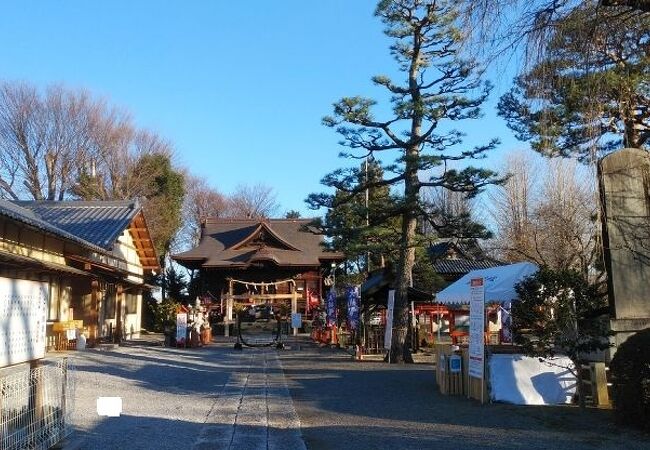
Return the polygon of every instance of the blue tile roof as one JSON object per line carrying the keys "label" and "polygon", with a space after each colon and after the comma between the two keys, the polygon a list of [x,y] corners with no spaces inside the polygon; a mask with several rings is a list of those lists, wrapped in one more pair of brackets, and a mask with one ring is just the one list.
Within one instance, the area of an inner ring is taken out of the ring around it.
{"label": "blue tile roof", "polygon": [[74,242],[85,247],[95,251],[104,252],[104,249],[91,242],[84,239],[43,219],[33,211],[20,205],[4,199],[0,199],[0,216],[4,216],[28,226],[42,231],[48,234],[63,238]]}
{"label": "blue tile roof", "polygon": [[141,209],[139,203],[133,200],[126,200],[122,201],[41,201],[15,202],[20,206],[30,211],[44,221],[56,227],[106,250],[111,250],[115,242],[128,226]]}

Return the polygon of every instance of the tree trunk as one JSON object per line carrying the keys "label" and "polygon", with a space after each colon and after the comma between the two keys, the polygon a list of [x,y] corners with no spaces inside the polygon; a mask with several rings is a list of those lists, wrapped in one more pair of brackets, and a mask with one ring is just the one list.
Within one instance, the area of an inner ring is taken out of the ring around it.
{"label": "tree trunk", "polygon": [[407,151],[405,181],[405,194],[406,202],[402,216],[402,234],[399,253],[399,261],[394,311],[394,322],[390,353],[390,363],[412,363],[413,361],[407,342],[407,338],[409,327],[409,313],[408,288],[412,286],[412,272],[415,260],[415,252],[414,241],[416,232],[419,182],[417,171],[418,148],[414,146]]}

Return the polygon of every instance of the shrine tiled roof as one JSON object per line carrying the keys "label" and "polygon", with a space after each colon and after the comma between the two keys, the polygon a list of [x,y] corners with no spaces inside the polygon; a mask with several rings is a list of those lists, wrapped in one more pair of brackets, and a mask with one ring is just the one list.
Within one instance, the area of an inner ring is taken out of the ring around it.
{"label": "shrine tiled roof", "polygon": [[475,239],[455,239],[441,241],[430,247],[429,251],[435,271],[439,274],[444,275],[450,275],[465,274],[473,270],[485,269],[502,265],[502,263],[494,259],[487,256]]}
{"label": "shrine tiled roof", "polygon": [[244,268],[252,264],[262,264],[266,263],[277,266],[320,266],[324,260],[342,260],[342,254],[325,251],[323,236],[309,226],[311,219],[208,219],[203,223],[201,239],[198,246],[188,251],[171,256],[175,260],[186,267],[223,268]]}

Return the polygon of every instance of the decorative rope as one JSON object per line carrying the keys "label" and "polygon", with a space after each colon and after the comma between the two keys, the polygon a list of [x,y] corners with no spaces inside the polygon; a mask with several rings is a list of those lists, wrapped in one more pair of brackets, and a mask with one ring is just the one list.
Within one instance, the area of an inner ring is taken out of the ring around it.
{"label": "decorative rope", "polygon": [[238,283],[246,286],[263,287],[272,286],[276,287],[279,285],[289,283],[295,283],[295,280],[293,278],[274,282],[252,282],[240,280],[233,279],[229,279],[230,282]]}

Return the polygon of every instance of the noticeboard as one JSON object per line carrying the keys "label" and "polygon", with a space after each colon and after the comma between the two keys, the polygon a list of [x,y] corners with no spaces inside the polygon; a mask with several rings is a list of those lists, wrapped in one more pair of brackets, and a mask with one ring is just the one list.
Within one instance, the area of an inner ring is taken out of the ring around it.
{"label": "noticeboard", "polygon": [[186,339],[187,335],[187,325],[188,317],[187,313],[177,313],[176,318],[176,339],[177,343],[184,343]]}
{"label": "noticeboard", "polygon": [[470,298],[470,320],[469,343],[469,358],[468,371],[470,376],[482,379],[484,370],[484,342],[485,320],[485,305],[484,282],[484,278],[473,278],[470,282],[471,291]]}
{"label": "noticeboard", "polygon": [[45,354],[47,308],[49,291],[47,282],[13,279],[0,277],[0,367],[11,365],[32,360],[43,358]]}

